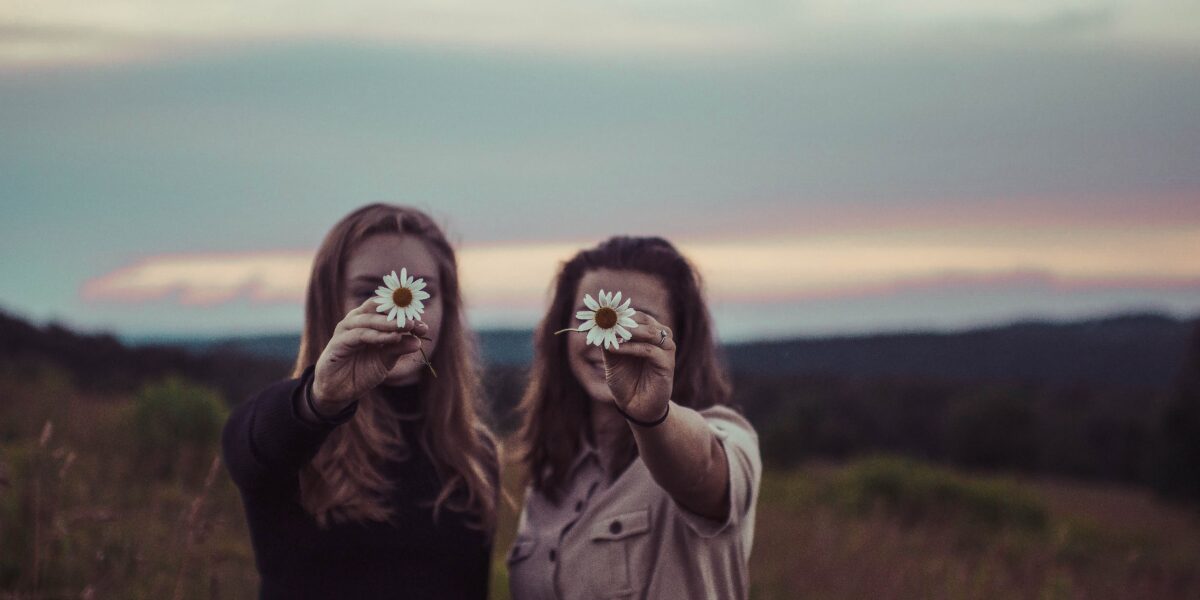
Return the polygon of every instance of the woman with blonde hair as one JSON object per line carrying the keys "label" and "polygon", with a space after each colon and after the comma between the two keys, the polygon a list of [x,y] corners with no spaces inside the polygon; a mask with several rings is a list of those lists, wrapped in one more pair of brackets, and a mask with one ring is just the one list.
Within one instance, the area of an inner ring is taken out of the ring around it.
{"label": "woman with blonde hair", "polygon": [[514,600],[562,598],[733,599],[748,597],[748,570],[761,468],[756,434],[746,419],[727,405],[731,387],[718,361],[712,325],[695,268],[668,242],[660,238],[614,237],[591,249],[581,251],[563,265],[555,282],[550,308],[535,334],[535,360],[522,406],[524,423],[521,433],[530,480],[513,547],[508,558],[510,586]]}
{"label": "woman with blonde hair", "polygon": [[223,434],[223,451],[228,469],[241,492],[261,580],[261,598],[486,598],[490,551],[498,497],[498,466],[495,444],[479,418],[480,385],[475,347],[465,323],[454,251],[437,225],[426,214],[408,207],[374,204],[350,213],[329,231],[314,259],[307,291],[303,334],[292,378],[276,383],[239,405],[230,417]]}

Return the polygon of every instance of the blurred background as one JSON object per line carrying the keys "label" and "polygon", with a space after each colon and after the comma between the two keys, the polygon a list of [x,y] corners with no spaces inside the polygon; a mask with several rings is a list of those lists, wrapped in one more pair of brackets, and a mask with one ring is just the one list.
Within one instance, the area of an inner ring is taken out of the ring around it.
{"label": "blurred background", "polygon": [[[213,457],[228,408],[289,371],[296,349],[310,259],[328,227],[357,206],[378,201],[412,204],[433,213],[457,243],[468,306],[488,363],[490,419],[500,434],[511,433],[535,325],[559,261],[612,234],[655,234],[674,240],[702,271],[741,407],[758,429],[766,465],[751,572],[755,598],[1196,598],[1200,590],[1200,4],[1183,0],[908,1],[670,0],[455,2],[188,2],[38,0],[0,6],[0,598],[252,598],[258,582],[236,491]],[[497,541],[493,596],[507,598],[503,557],[514,523],[508,511]],[[516,491],[522,475],[509,464],[505,480]]]}

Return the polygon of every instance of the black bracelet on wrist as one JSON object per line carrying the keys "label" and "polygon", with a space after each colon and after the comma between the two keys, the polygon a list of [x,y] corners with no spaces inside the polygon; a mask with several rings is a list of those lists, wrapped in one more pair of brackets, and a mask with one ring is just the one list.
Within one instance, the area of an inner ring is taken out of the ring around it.
{"label": "black bracelet on wrist", "polygon": [[352,402],[336,414],[328,417],[322,414],[316,407],[313,398],[313,386],[314,378],[310,378],[305,387],[303,393],[304,399],[310,411],[318,421],[327,425],[337,425],[342,423],[357,410],[357,401]]}
{"label": "black bracelet on wrist", "polygon": [[624,411],[618,404],[614,402],[614,405],[619,413],[628,421],[642,428],[650,428],[658,425],[665,421],[670,411],[670,401],[668,400],[665,411],[662,416],[653,421],[643,421],[633,417]]}

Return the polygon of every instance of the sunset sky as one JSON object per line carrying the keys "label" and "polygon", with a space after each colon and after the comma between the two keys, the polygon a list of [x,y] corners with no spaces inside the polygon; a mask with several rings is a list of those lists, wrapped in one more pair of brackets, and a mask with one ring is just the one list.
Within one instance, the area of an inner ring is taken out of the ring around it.
{"label": "sunset sky", "polygon": [[882,1],[714,0],[318,2],[36,1],[0,3],[0,309],[28,318],[126,334],[238,334],[298,330],[310,256],[329,226],[356,206],[376,201],[409,203],[431,211],[458,244],[472,321],[479,327],[530,326],[539,318],[557,262],[613,233],[661,234],[678,243],[704,274],[721,336],[727,339],[917,328],[953,328],[1033,317],[1074,318],[1138,309],[1200,315],[1200,4],[1193,1]]}

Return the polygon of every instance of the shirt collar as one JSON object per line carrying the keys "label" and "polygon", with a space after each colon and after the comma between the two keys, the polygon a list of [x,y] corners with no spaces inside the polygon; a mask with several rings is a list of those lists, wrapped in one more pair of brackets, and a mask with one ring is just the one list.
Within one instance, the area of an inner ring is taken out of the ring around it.
{"label": "shirt collar", "polygon": [[568,470],[568,475],[570,475],[590,459],[594,459],[599,467],[599,453],[595,445],[584,435],[579,451]]}

